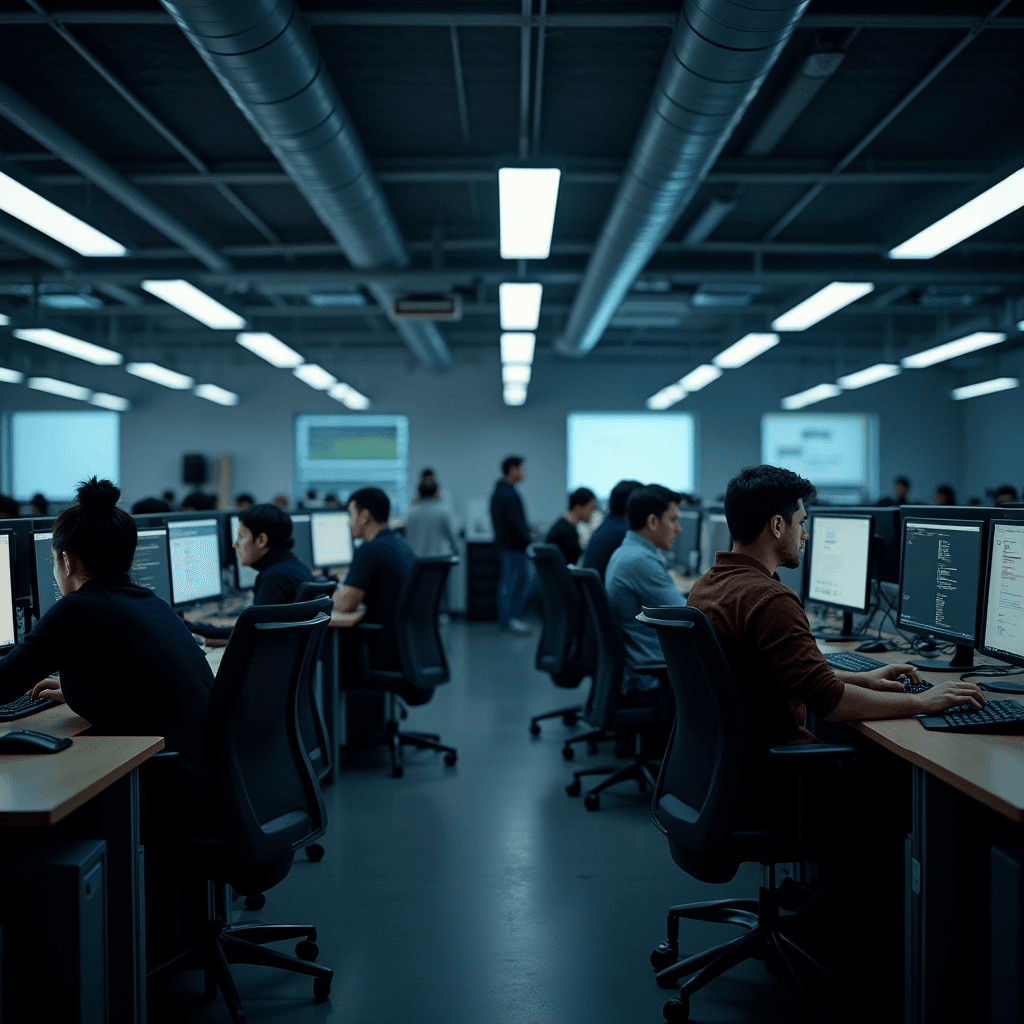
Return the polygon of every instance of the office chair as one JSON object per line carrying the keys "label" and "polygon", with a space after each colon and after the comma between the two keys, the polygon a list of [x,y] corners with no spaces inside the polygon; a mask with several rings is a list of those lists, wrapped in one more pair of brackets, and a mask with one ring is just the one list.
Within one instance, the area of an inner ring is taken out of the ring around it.
{"label": "office chair", "polygon": [[362,664],[357,668],[358,682],[353,688],[388,692],[390,698],[385,731],[366,745],[387,745],[391,753],[391,777],[399,778],[403,776],[402,746],[409,746],[442,752],[446,766],[455,766],[458,754],[455,748],[441,744],[439,734],[399,730],[399,719],[407,716],[405,705],[418,706],[431,701],[435,688],[451,679],[438,624],[438,611],[447,576],[458,560],[455,556],[416,558],[405,581],[396,606],[393,639],[400,665],[399,669],[385,669],[371,664],[369,636],[385,632],[380,623],[360,623],[356,628],[366,642],[361,645]]}
{"label": "office chair", "polygon": [[[233,1020],[244,1024],[244,1011],[228,964],[239,963],[274,967],[313,977],[313,998],[321,1002],[329,998],[333,971],[312,962],[319,955],[314,925],[231,925],[229,887],[244,895],[265,892],[288,875],[295,851],[324,834],[328,820],[315,773],[307,756],[300,728],[301,685],[322,644],[332,603],[324,598],[288,605],[249,607],[238,618],[211,691],[205,726],[208,783],[223,812],[223,834],[176,838],[172,852],[179,871],[206,881],[212,913],[205,930],[187,950],[148,973],[153,982],[190,970],[205,970],[209,999],[219,985]],[[295,958],[265,947],[264,943],[299,938]]]}
{"label": "office chair", "polygon": [[[589,811],[600,808],[600,793],[611,786],[632,779],[637,781],[641,793],[654,788],[655,782],[651,767],[657,768],[658,760],[649,756],[648,751],[660,724],[666,728],[671,719],[667,688],[663,685],[645,701],[646,695],[623,695],[622,690],[625,662],[625,649],[600,576],[596,570],[570,567],[569,574],[580,584],[591,633],[596,641],[596,658],[591,691],[583,716],[595,731],[590,735],[597,738],[624,733],[631,736],[634,746],[628,764],[586,769],[574,772],[574,780],[565,789],[570,796],[578,796],[582,788],[581,779],[586,776],[604,774],[609,776],[587,792],[583,803]],[[657,676],[659,681],[667,679],[664,662],[633,666],[638,671]]]}
{"label": "office chair", "polygon": [[[306,752],[317,778],[320,783],[330,771],[334,756],[330,735],[324,716],[322,704],[318,697],[316,681],[319,674],[321,685],[321,692],[329,686],[336,685],[336,681],[327,670],[330,663],[326,660],[323,643],[316,661],[311,663],[308,675],[300,689],[300,730],[305,744]],[[306,582],[301,584],[296,594],[295,603],[331,596],[338,585],[332,581],[328,583]],[[320,843],[311,843],[305,847],[306,857],[315,862],[320,861],[326,852]],[[261,909],[247,900],[246,904],[249,909]]]}
{"label": "office chair", "polygon": [[[739,689],[707,618],[696,608],[644,609],[638,619],[657,630],[676,703],[675,722],[655,790],[652,815],[655,825],[667,836],[673,861],[691,876],[705,882],[724,883],[733,879],[741,862],[761,862],[764,878],[757,899],[726,899],[671,907],[668,912],[668,940],[655,948],[651,956],[659,986],[672,987],[686,976],[678,997],[664,1004],[664,1019],[671,1022],[688,1020],[690,996],[726,971],[749,958],[762,959],[779,968],[805,1013],[812,1009],[793,960],[831,979],[827,971],[785,934],[802,914],[779,916],[784,901],[775,882],[775,866],[780,863],[815,859],[827,841],[823,832],[816,830],[802,798],[802,779],[798,779],[793,801],[768,827],[746,828],[735,813],[743,779],[744,709]],[[721,945],[678,961],[679,918],[739,925],[746,933]],[[819,773],[838,758],[856,753],[856,746],[809,744],[773,748],[769,756],[779,764]]]}
{"label": "office chair", "polygon": [[[536,668],[549,674],[555,685],[567,689],[576,688],[584,678],[592,674],[594,655],[591,643],[587,642],[589,634],[583,628],[583,600],[577,584],[570,575],[561,551],[553,544],[532,544],[527,551],[535,563],[541,584],[540,590],[544,611],[543,628],[536,656]],[[575,705],[533,716],[530,725],[530,734],[537,737],[541,731],[539,723],[545,719],[561,717],[566,726],[574,726],[583,710],[583,705]]]}

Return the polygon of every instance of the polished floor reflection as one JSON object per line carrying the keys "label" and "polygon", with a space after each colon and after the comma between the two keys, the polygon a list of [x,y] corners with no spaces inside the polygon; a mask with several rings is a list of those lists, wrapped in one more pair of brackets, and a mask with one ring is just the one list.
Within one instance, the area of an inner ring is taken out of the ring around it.
{"label": "polished floor reflection", "polygon": [[[314,1005],[308,981],[259,968],[234,968],[249,1022],[396,1024],[418,1021],[452,1024],[658,1024],[667,993],[656,987],[647,957],[664,933],[665,907],[676,902],[757,894],[758,871],[747,867],[726,887],[696,883],[673,865],[664,839],[650,821],[649,800],[629,784],[609,792],[596,813],[564,793],[573,767],[562,759],[560,740],[569,732],[559,719],[546,722],[540,738],[528,735],[529,716],[571,702],[580,691],[559,690],[533,668],[536,639],[502,635],[494,625],[455,622],[445,632],[453,676],[429,705],[412,709],[405,727],[437,731],[460,751],[458,765],[448,769],[434,753],[408,751],[404,779],[390,779],[383,750],[344,762],[338,783],[324,789],[330,817],[325,859],[316,865],[299,856],[288,879],[270,893],[260,919],[317,924],[322,961],[336,970],[331,1002]],[[743,964],[692,1000],[692,1021],[788,1022],[792,1012],[788,996],[759,962]],[[150,1021],[226,1022],[223,1002],[201,1003],[201,979],[195,974],[173,991],[152,992]],[[682,950],[694,952],[735,935],[735,928],[691,925],[683,934]],[[591,759],[581,750],[574,765]],[[606,744],[600,759],[612,759]]]}

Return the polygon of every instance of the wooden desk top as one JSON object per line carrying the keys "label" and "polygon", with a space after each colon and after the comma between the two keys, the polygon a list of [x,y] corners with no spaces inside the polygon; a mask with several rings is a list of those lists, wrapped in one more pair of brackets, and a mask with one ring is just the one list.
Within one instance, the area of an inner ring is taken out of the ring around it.
{"label": "wooden desk top", "polygon": [[[853,728],[902,758],[914,764],[958,790],[1018,824],[1024,824],[1024,736],[969,734],[953,734],[927,730],[914,718],[849,723]],[[887,663],[902,663],[912,657],[920,661],[920,656],[899,652],[885,652],[865,655]],[[919,670],[922,678],[934,684],[958,679],[960,673]],[[821,644],[825,652],[855,650],[856,644]],[[991,699],[1016,699],[1013,695],[993,693],[986,695]]]}

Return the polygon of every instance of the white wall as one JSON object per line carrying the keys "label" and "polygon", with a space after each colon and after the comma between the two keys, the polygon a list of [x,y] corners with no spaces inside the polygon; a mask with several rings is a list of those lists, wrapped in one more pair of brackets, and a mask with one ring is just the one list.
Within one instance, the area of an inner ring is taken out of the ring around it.
{"label": "white wall", "polygon": [[965,480],[968,495],[983,497],[986,490],[1009,484],[1015,487],[1019,496],[1024,486],[1024,391],[1018,389],[969,400],[962,402],[967,442],[965,457]]}

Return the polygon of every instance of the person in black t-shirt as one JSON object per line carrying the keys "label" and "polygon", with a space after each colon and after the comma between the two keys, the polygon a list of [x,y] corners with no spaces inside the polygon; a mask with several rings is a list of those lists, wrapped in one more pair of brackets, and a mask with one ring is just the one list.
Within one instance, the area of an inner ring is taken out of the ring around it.
{"label": "person in black t-shirt", "polygon": [[626,518],[626,505],[630,494],[644,485],[637,480],[623,480],[616,484],[610,494],[608,510],[609,515],[591,537],[587,547],[584,567],[597,570],[603,581],[608,563],[613,553],[621,544],[629,528]]}
{"label": "person in black t-shirt", "polygon": [[583,487],[577,489],[569,496],[568,509],[563,515],[550,529],[546,538],[546,543],[555,545],[561,550],[567,565],[575,565],[582,553],[577,527],[580,522],[590,523],[597,505],[596,497],[590,489]]}

